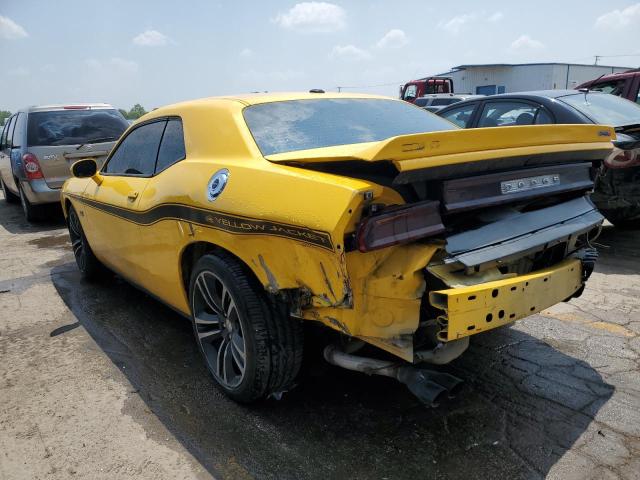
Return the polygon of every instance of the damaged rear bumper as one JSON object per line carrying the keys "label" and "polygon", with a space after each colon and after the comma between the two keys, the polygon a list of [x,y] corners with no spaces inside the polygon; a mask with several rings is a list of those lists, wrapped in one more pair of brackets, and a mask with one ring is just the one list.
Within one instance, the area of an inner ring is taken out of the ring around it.
{"label": "damaged rear bumper", "polygon": [[508,279],[484,283],[473,286],[435,291],[429,293],[429,303],[444,313],[437,319],[439,327],[438,339],[442,341],[451,341],[498,327],[541,311],[574,295],[583,286],[583,269],[580,259],[570,259],[552,267]]}

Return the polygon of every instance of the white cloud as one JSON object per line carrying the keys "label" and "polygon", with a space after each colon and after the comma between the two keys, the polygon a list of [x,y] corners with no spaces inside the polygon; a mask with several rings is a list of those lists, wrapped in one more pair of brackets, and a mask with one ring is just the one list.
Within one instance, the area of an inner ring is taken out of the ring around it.
{"label": "white cloud", "polygon": [[498,22],[504,18],[504,14],[502,12],[498,11],[487,17],[488,22],[494,22],[492,23]]}
{"label": "white cloud", "polygon": [[168,44],[170,40],[167,36],[156,30],[146,30],[138,35],[131,40],[136,45],[140,46],[153,47],[164,46]]}
{"label": "white cloud", "polygon": [[26,31],[23,27],[19,25],[9,18],[0,15],[0,37],[9,40],[18,39],[28,37],[28,33]]}
{"label": "white cloud", "polygon": [[107,70],[120,73],[134,73],[138,71],[138,64],[134,61],[123,59],[118,57],[114,57],[106,61],[102,61],[95,59],[88,59],[84,62],[88,68],[96,72],[103,72]]}
{"label": "white cloud", "polygon": [[633,25],[637,26],[640,22],[640,3],[636,3],[621,10],[616,9],[604,14],[597,18],[595,24],[597,28],[605,30],[614,30],[627,27]]}
{"label": "white cloud", "polygon": [[539,50],[544,48],[544,44],[538,40],[532,39],[529,35],[523,34],[511,43],[510,50],[515,52],[535,50]]}
{"label": "white cloud", "polygon": [[272,21],[284,28],[304,32],[333,32],[341,29],[346,26],[346,14],[343,8],[335,4],[323,2],[304,2],[294,5],[288,12],[278,14]]}
{"label": "white cloud", "polygon": [[379,48],[400,48],[408,44],[409,40],[404,31],[399,29],[392,29],[383,36],[375,45]]}
{"label": "white cloud", "polygon": [[459,33],[467,24],[476,19],[476,14],[464,14],[462,15],[456,16],[447,21],[443,21],[439,22],[438,27],[454,35]]}
{"label": "white cloud", "polygon": [[247,58],[253,56],[253,51],[249,48],[245,48],[241,50],[239,55],[242,57]]}
{"label": "white cloud", "polygon": [[332,50],[329,55],[330,60],[331,59],[360,60],[367,60],[372,58],[371,54],[365,50],[359,48],[353,45],[347,45],[343,46],[337,45]]}

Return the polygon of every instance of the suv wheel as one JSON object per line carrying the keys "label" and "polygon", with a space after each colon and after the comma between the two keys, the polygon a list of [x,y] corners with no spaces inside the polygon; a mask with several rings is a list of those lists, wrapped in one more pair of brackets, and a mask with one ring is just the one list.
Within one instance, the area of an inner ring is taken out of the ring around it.
{"label": "suv wheel", "polygon": [[23,212],[25,217],[28,222],[32,222],[40,220],[42,218],[41,213],[41,207],[30,203],[23,190],[19,183],[18,184],[19,197]]}
{"label": "suv wheel", "polygon": [[20,200],[19,196],[16,195],[9,190],[6,186],[1,178],[0,179],[0,186],[2,189],[4,193],[5,201],[8,203],[18,203]]}
{"label": "suv wheel", "polygon": [[302,359],[303,335],[301,322],[290,317],[286,306],[267,295],[262,286],[247,273],[241,264],[231,256],[221,253],[202,256],[197,262],[190,278],[189,296],[194,333],[201,353],[212,376],[227,396],[239,402],[248,403],[286,390],[291,387],[299,371]]}
{"label": "suv wheel", "polygon": [[85,236],[77,213],[73,206],[69,206],[67,221],[68,228],[73,251],[77,265],[83,277],[89,281],[93,281],[102,277],[106,269],[102,264],[95,256]]}

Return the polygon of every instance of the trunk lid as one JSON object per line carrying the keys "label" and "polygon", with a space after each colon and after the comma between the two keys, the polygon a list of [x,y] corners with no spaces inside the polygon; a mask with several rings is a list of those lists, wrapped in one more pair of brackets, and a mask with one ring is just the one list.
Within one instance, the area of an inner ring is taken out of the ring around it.
{"label": "trunk lid", "polygon": [[70,168],[73,163],[82,158],[94,158],[100,168],[116,141],[99,143],[80,145],[40,146],[36,146],[28,147],[28,152],[36,156],[40,165],[45,181],[49,188],[60,188],[66,179],[70,177]]}

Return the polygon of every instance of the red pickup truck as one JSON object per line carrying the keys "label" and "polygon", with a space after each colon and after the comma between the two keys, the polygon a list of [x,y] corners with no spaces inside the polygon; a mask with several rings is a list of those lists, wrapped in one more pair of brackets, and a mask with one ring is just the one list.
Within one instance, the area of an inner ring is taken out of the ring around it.
{"label": "red pickup truck", "polygon": [[599,91],[619,96],[640,104],[640,69],[633,69],[625,72],[609,74],[584,83],[575,88],[577,89],[586,88],[593,91]]}

